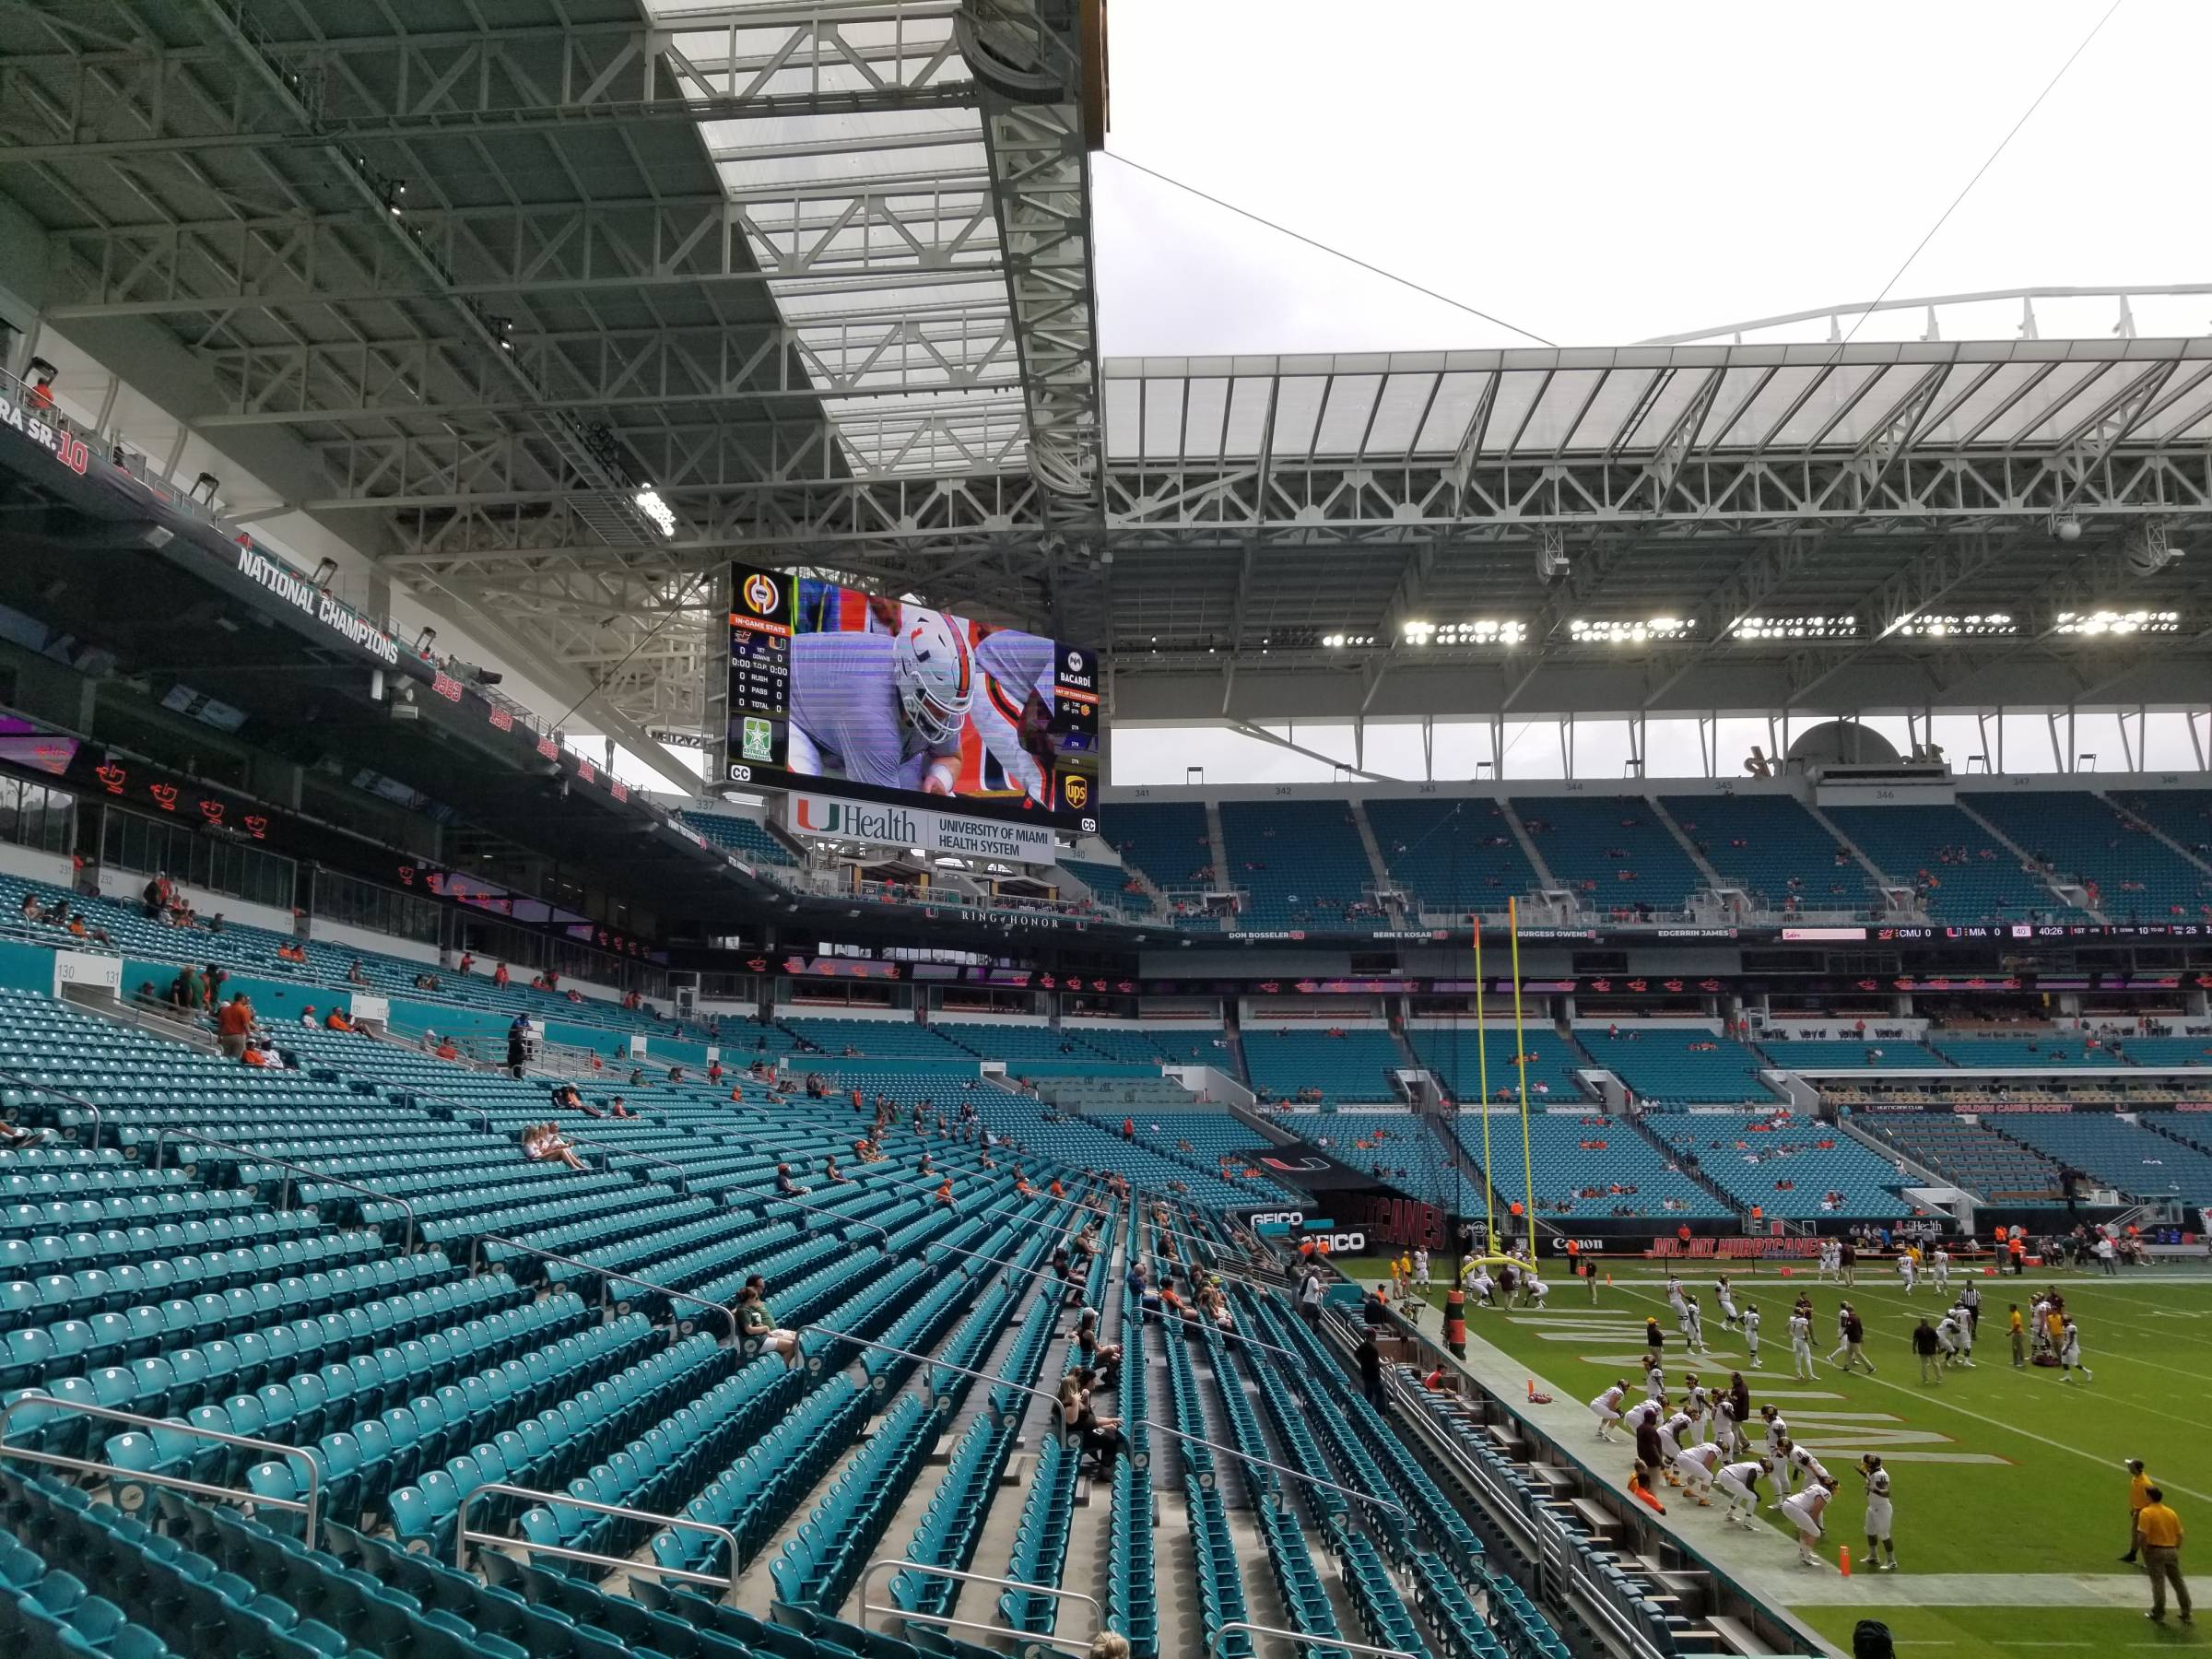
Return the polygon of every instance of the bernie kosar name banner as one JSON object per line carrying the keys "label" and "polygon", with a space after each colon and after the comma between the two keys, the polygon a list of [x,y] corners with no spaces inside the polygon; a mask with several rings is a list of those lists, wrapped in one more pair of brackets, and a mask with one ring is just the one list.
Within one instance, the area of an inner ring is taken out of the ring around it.
{"label": "bernie kosar name banner", "polygon": [[999,822],[906,806],[861,802],[807,792],[794,792],[785,796],[784,818],[786,828],[798,836],[915,849],[928,853],[1005,860],[1030,865],[1056,864],[1056,840],[1050,826]]}

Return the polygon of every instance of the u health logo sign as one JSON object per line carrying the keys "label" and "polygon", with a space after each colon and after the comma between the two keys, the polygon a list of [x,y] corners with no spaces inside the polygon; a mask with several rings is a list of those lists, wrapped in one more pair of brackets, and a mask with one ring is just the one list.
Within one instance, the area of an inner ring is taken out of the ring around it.
{"label": "u health logo sign", "polygon": [[874,804],[795,790],[784,798],[785,826],[800,836],[922,850],[930,853],[1008,860],[1032,865],[1056,864],[1056,839],[1049,827],[987,820],[910,806]]}

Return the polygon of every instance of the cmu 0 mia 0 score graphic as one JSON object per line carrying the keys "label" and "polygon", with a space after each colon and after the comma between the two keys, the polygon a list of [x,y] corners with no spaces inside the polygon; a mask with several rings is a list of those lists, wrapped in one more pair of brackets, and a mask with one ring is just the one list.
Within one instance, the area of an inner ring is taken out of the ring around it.
{"label": "cmu 0 mia 0 score graphic", "polygon": [[888,801],[951,798],[966,811],[1078,831],[1095,830],[1099,738],[1096,653],[1053,640],[822,581],[738,567],[732,573],[729,748],[730,781],[806,787],[835,782],[841,793]]}

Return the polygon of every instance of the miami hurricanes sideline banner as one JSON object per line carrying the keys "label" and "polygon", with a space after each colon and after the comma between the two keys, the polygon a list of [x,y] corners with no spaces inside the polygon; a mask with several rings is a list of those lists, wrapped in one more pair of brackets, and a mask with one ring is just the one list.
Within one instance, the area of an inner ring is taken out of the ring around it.
{"label": "miami hurricanes sideline banner", "polygon": [[1056,865],[1056,837],[1049,826],[1001,822],[944,813],[914,806],[862,802],[813,793],[793,791],[784,799],[784,826],[798,836],[924,850],[930,853],[1006,860],[1030,865]]}

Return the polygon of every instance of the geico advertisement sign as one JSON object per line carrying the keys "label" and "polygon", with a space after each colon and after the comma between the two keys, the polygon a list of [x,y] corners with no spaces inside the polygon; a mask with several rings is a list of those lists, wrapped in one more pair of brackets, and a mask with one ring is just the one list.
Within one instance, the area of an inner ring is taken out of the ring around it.
{"label": "geico advertisement sign", "polygon": [[1363,1231],[1327,1232],[1320,1231],[1302,1235],[1300,1243],[1311,1241],[1318,1247],[1324,1246],[1330,1254],[1359,1253],[1365,1249],[1367,1241]]}
{"label": "geico advertisement sign", "polygon": [[1293,1228],[1302,1226],[1304,1218],[1303,1212],[1297,1210],[1273,1212],[1256,1212],[1250,1217],[1251,1224],[1255,1227],[1277,1225]]}

